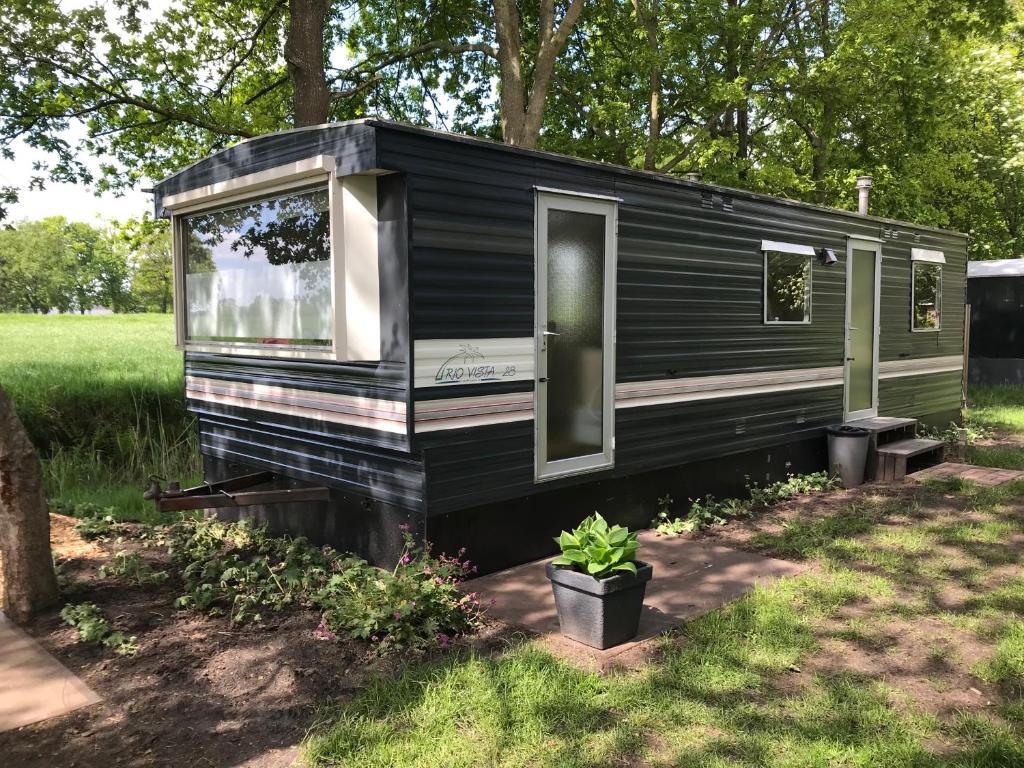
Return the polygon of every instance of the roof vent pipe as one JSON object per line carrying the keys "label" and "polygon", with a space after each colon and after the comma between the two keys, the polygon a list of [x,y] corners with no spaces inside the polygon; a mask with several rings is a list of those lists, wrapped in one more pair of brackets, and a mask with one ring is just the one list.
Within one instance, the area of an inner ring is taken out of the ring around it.
{"label": "roof vent pipe", "polygon": [[858,214],[867,216],[869,207],[869,198],[870,190],[873,185],[873,178],[869,175],[857,176],[856,183],[856,187],[858,191]]}
{"label": "roof vent pipe", "polygon": [[685,179],[692,182],[700,182],[701,174],[697,172],[689,172],[684,175]]}

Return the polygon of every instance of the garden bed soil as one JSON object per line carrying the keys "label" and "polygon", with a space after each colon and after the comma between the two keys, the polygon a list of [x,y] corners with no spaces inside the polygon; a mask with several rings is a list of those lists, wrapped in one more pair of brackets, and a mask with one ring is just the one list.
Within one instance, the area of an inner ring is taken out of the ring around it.
{"label": "garden bed soil", "polygon": [[78,642],[77,631],[62,624],[58,610],[45,613],[24,628],[49,652],[105,699],[97,705],[0,735],[0,754],[4,765],[32,768],[111,766],[242,766],[261,768],[291,765],[319,706],[345,699],[372,677],[393,674],[400,660],[372,658],[364,644],[327,641],[315,636],[320,616],[310,611],[295,610],[267,614],[262,624],[234,628],[227,620],[174,609],[174,599],[182,592],[174,576],[161,586],[131,587],[117,580],[99,578],[97,569],[121,549],[136,551],[156,569],[168,566],[164,547],[143,547],[134,540],[84,542],[74,530],[74,520],[55,515],[51,531],[55,550],[63,559],[62,572],[71,582],[68,602],[94,601],[116,629],[138,637],[139,651],[135,657],[122,657],[96,645]]}

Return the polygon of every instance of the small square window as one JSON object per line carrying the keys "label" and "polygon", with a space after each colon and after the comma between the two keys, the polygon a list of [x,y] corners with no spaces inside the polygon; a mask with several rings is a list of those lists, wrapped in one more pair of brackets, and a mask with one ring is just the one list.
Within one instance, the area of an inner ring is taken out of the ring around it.
{"label": "small square window", "polygon": [[912,330],[917,331],[939,330],[941,326],[941,292],[942,268],[940,264],[921,261],[914,261],[912,265]]}
{"label": "small square window", "polygon": [[777,251],[765,250],[765,312],[764,319],[766,323],[809,323],[811,319],[811,293],[812,259],[809,255]]}

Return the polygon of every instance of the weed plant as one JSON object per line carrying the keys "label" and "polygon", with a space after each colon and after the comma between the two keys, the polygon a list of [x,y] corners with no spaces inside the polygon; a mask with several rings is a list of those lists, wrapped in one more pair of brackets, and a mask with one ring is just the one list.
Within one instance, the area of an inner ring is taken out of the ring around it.
{"label": "weed plant", "polygon": [[119,631],[115,631],[95,603],[87,603],[69,604],[61,610],[61,618],[66,624],[77,629],[80,642],[94,643],[113,650],[120,655],[131,656],[136,655],[138,648],[136,636],[127,636]]}
{"label": "weed plant", "polygon": [[730,520],[745,517],[757,511],[797,496],[814,492],[830,490],[837,486],[838,480],[824,471],[800,476],[792,475],[785,480],[763,486],[747,483],[748,499],[718,499],[711,495],[691,500],[691,505],[685,517],[673,516],[671,510],[673,500],[667,495],[658,499],[659,510],[650,526],[660,535],[672,535],[701,530],[713,525],[724,524]]}

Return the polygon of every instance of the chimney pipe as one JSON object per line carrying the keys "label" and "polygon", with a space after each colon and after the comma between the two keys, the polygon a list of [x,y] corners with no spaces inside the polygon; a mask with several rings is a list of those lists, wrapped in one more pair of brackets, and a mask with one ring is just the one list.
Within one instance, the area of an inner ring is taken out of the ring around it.
{"label": "chimney pipe", "polygon": [[692,182],[700,182],[701,174],[697,172],[689,172],[684,175],[685,179]]}
{"label": "chimney pipe", "polygon": [[857,176],[856,183],[856,187],[858,191],[858,214],[867,216],[869,207],[869,198],[870,190],[873,185],[873,178],[869,175]]}

